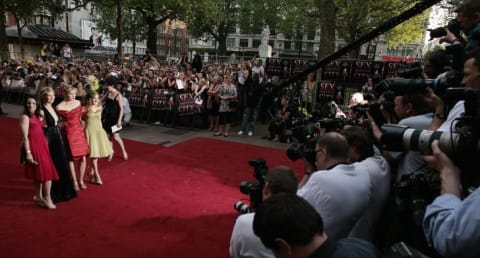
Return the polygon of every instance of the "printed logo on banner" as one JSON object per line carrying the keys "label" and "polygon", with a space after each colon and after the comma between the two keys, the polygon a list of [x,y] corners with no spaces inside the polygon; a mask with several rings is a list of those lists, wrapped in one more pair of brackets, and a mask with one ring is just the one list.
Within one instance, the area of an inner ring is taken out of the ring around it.
{"label": "printed logo on banner", "polygon": [[279,76],[281,73],[281,59],[277,58],[267,58],[265,67],[266,73],[267,74],[270,76]]}
{"label": "printed logo on banner", "polygon": [[317,102],[329,101],[336,100],[337,90],[335,82],[331,81],[322,81],[318,83],[317,90]]}
{"label": "printed logo on banner", "polygon": [[296,75],[303,72],[304,70],[308,68],[309,64],[309,63],[307,59],[293,59],[292,62],[292,71],[293,75]]}
{"label": "printed logo on banner", "polygon": [[193,93],[180,93],[182,94],[177,94],[177,112],[183,114],[194,113],[199,111],[197,106],[195,102],[194,95]]}
{"label": "printed logo on banner", "polygon": [[341,66],[341,60],[334,60],[323,67],[322,72],[322,78],[326,80],[336,80],[340,78]]}
{"label": "printed logo on banner", "polygon": [[386,62],[384,65],[384,78],[394,78],[398,77],[398,70],[402,67],[402,63],[400,62]]}
{"label": "printed logo on banner", "polygon": [[155,89],[153,94],[151,106],[152,106],[152,109],[158,110],[167,109],[167,104],[170,96],[168,90],[162,89]]}
{"label": "printed logo on banner", "polygon": [[131,106],[144,106],[144,97],[145,93],[143,89],[138,87],[133,87],[132,90],[129,95],[129,102]]}
{"label": "printed logo on banner", "polygon": [[373,61],[355,61],[353,65],[353,80],[362,81],[366,80],[372,76],[373,70]]}

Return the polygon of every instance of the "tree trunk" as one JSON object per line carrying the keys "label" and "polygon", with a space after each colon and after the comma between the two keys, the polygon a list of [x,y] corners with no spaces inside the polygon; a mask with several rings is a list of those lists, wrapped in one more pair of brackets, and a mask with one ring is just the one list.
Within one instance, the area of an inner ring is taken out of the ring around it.
{"label": "tree trunk", "polygon": [[[8,38],[6,32],[6,17],[4,14],[0,20],[0,60],[3,61],[7,61],[9,60],[8,49]],[[5,4],[5,0],[0,0],[0,13],[3,14],[6,12]]]}
{"label": "tree trunk", "polygon": [[147,49],[153,54],[157,54],[157,36],[158,38],[157,29],[157,25],[158,25],[154,18],[150,17],[148,17],[145,19],[148,27],[147,34]]}
{"label": "tree trunk", "polygon": [[226,56],[227,52],[227,48],[226,43],[227,35],[223,33],[221,34],[220,34],[217,41],[218,43],[218,55],[221,56]]}
{"label": "tree trunk", "polygon": [[335,31],[336,25],[335,21],[336,17],[336,8],[334,0],[316,0],[316,3],[319,10],[320,20],[320,26],[321,30],[319,47],[318,54],[318,59],[321,59],[325,57],[335,51]]}
{"label": "tree trunk", "polygon": [[136,38],[134,37],[132,41],[132,58],[134,58],[136,53]]}
{"label": "tree trunk", "polygon": [[120,59],[124,58],[123,57],[123,33],[122,14],[122,0],[117,0],[116,6],[117,8],[117,14],[116,23],[118,36],[117,41],[117,52]]}

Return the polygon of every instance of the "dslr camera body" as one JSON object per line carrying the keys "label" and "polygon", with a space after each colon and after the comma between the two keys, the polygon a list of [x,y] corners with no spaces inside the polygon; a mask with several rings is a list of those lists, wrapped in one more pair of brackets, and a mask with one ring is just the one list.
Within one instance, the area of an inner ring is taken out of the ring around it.
{"label": "dslr camera body", "polygon": [[249,195],[250,201],[250,205],[240,200],[234,203],[234,209],[241,213],[247,213],[254,212],[257,207],[262,203],[263,197],[262,191],[266,182],[265,179],[268,172],[268,168],[264,159],[260,158],[257,158],[249,160],[249,164],[254,170],[253,176],[255,177],[256,181],[242,181],[239,186],[240,192],[246,195]]}

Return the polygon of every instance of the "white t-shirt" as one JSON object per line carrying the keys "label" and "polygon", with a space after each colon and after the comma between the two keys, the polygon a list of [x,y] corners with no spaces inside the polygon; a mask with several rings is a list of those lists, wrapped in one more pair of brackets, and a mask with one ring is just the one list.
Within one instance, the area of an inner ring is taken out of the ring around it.
{"label": "white t-shirt", "polygon": [[447,118],[441,125],[437,130],[437,131],[441,131],[450,132],[450,130],[455,131],[455,126],[458,121],[454,119],[456,119],[462,116],[463,113],[465,112],[464,101],[458,101],[450,111],[448,114]]}
{"label": "white t-shirt", "polygon": [[255,213],[250,213],[246,214],[243,214],[238,217],[236,221],[231,235],[229,251],[232,258],[275,258],[274,254],[268,249],[264,246],[260,239],[254,234],[253,229],[253,221]]}

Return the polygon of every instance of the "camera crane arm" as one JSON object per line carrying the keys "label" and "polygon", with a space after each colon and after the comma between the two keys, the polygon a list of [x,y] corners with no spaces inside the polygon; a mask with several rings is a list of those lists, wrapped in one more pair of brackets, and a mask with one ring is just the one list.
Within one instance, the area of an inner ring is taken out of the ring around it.
{"label": "camera crane arm", "polygon": [[425,10],[434,5],[442,1],[440,0],[425,0],[416,4],[411,8],[397,16],[392,18],[384,23],[380,26],[365,34],[339,50],[327,56],[321,60],[296,75],[291,77],[282,83],[280,88],[284,88],[299,79],[304,77],[308,74],[317,70],[321,68],[330,62],[339,58],[346,54],[352,50],[357,48],[369,41],[384,33],[412,17],[421,13]]}

